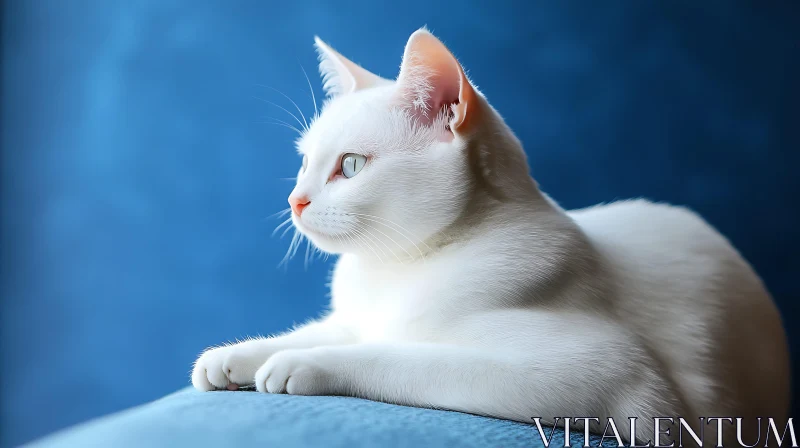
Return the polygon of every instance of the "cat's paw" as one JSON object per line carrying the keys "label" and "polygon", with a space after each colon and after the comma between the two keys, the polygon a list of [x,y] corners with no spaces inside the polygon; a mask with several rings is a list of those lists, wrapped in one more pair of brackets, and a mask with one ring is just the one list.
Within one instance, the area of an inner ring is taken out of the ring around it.
{"label": "cat's paw", "polygon": [[324,395],[333,393],[330,380],[330,370],[326,368],[326,358],[320,349],[294,349],[281,351],[272,356],[255,374],[255,386],[259,392],[280,393],[286,393],[296,395]]}
{"label": "cat's paw", "polygon": [[236,390],[240,386],[253,384],[253,379],[257,370],[269,357],[269,351],[264,345],[267,340],[253,340],[233,345],[209,349],[200,356],[195,363],[192,375],[192,383],[195,388],[202,391],[208,391],[218,389]]}

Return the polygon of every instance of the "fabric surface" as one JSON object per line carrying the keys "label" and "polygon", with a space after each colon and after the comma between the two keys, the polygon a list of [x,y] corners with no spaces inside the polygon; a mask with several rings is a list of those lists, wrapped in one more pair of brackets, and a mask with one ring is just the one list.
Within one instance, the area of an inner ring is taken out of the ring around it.
{"label": "fabric surface", "polygon": [[[283,448],[304,447],[383,447],[451,447],[468,448],[472,447],[533,448],[544,446],[535,426],[455,412],[415,408],[346,397],[312,397],[266,394],[251,392],[199,392],[192,389],[185,389],[160,400],[66,430],[31,444],[30,448],[91,447],[139,448],[180,447],[279,447]],[[572,446],[582,446],[584,436],[573,430],[571,436]],[[553,446],[564,446],[564,431],[556,429]],[[600,436],[591,436],[591,447],[599,446]],[[617,446],[613,439],[606,439],[604,446]],[[550,429],[545,427],[545,434],[550,435]]]}

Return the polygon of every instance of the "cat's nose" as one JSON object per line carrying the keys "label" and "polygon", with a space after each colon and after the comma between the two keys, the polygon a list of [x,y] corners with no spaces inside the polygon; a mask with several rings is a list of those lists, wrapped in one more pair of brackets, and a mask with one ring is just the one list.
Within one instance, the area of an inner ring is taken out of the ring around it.
{"label": "cat's nose", "polygon": [[290,196],[288,200],[292,210],[298,217],[300,217],[304,208],[310,204],[310,200],[305,196],[298,197]]}

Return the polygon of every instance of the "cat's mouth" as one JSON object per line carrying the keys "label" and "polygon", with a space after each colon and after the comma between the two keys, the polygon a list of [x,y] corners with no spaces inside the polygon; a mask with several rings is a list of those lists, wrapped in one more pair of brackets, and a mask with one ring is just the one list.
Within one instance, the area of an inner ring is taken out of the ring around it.
{"label": "cat's mouth", "polygon": [[353,223],[346,219],[347,217],[341,214],[332,212],[325,212],[322,216],[304,213],[301,217],[294,215],[292,220],[294,225],[300,232],[309,237],[319,237],[334,241],[346,237],[351,231]]}

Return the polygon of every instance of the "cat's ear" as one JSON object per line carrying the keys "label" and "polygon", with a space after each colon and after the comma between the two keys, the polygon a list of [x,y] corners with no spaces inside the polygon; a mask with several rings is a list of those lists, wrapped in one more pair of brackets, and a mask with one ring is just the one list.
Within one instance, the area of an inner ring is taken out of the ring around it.
{"label": "cat's ear", "polygon": [[448,108],[454,114],[449,127],[455,132],[467,132],[475,122],[481,106],[477,100],[478,94],[467,78],[461,65],[445,45],[425,28],[421,28],[412,34],[406,46],[398,80],[398,90],[402,101],[420,121],[427,124],[434,120],[443,108]]}
{"label": "cat's ear", "polygon": [[315,35],[315,47],[319,56],[319,69],[323,82],[323,89],[329,97],[351,93],[358,90],[392,83],[392,81],[379,77],[341,55]]}

